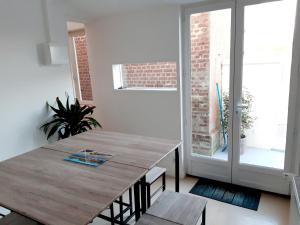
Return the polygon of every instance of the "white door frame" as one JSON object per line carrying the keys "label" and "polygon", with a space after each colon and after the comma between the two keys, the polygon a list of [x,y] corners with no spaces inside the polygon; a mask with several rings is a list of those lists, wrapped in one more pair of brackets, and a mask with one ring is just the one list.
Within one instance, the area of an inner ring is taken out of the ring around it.
{"label": "white door frame", "polygon": [[[213,0],[211,1],[206,1],[199,3],[187,5],[182,8],[182,15],[183,47],[183,68],[184,66],[182,83],[183,92],[183,117],[184,141],[185,157],[187,161],[186,169],[188,174],[214,179],[226,182],[231,182],[231,175],[232,147],[231,138],[228,138],[228,161],[213,159],[211,157],[201,156],[197,157],[191,155],[191,142],[192,126],[191,121],[191,95],[190,76],[191,78],[190,69],[190,57],[191,53],[190,48],[190,14],[226,9],[231,9],[231,46],[234,46],[235,28],[234,24],[235,18],[235,0],[227,0],[217,1]],[[234,48],[231,48],[230,81],[230,86],[232,86],[233,80],[234,64],[232,63],[234,60]],[[227,135],[230,137],[231,133]],[[230,96],[234,96],[231,93]]]}
{"label": "white door frame", "polygon": [[[240,125],[237,117],[233,115],[236,106],[240,99],[242,79],[243,51],[244,19],[244,6],[268,2],[277,1],[279,0],[225,0],[221,2],[217,0],[209,0],[199,3],[187,5],[182,8],[182,38],[183,56],[182,60],[183,64],[182,90],[183,106],[183,131],[186,166],[186,170],[188,174],[224,181],[283,194],[289,194],[289,183],[283,173],[291,170],[289,166],[292,161],[291,149],[287,146],[285,157],[285,168],[282,170],[259,166],[240,164],[240,145],[239,130]],[[231,8],[232,12],[231,35],[230,79],[230,119],[229,124],[232,124],[232,129],[229,130],[228,139],[228,162],[214,159],[208,157],[193,157],[191,154],[191,134],[192,130],[191,117],[191,90],[190,86],[191,82],[190,77],[190,14],[217,10]],[[290,116],[293,112],[289,112],[287,134],[293,134],[295,118]],[[293,109],[292,105],[291,96],[289,110]],[[292,93],[296,90],[289,90]],[[293,139],[288,136],[288,140]],[[290,89],[294,86],[290,85]]]}

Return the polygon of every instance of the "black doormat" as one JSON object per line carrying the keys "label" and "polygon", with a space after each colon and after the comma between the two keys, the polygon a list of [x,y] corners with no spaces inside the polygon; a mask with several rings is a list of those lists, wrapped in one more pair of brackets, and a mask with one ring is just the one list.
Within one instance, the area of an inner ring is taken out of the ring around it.
{"label": "black doormat", "polygon": [[190,193],[194,194],[220,201],[226,203],[234,205],[253,210],[257,211],[261,195],[261,191],[254,189],[241,186],[232,184],[225,183],[204,178],[199,178],[198,182],[195,185],[191,190]]}

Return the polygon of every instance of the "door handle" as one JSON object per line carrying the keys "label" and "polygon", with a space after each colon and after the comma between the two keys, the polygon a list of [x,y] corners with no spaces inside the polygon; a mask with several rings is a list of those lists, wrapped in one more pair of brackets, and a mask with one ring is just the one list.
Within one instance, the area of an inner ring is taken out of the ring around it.
{"label": "door handle", "polygon": [[236,114],[240,114],[242,110],[242,109],[247,108],[247,105],[245,104],[240,103],[236,104],[236,108],[235,106],[236,111],[235,109]]}
{"label": "door handle", "polygon": [[242,109],[247,108],[247,104],[238,103],[236,106],[237,109]]}

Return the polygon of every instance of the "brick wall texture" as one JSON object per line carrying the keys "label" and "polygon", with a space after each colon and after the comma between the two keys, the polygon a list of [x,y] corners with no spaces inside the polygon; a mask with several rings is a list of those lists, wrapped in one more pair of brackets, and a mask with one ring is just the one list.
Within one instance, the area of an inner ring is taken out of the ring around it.
{"label": "brick wall texture", "polygon": [[93,100],[92,91],[91,80],[90,76],[88,60],[87,45],[86,35],[82,34],[84,35],[79,35],[74,37],[74,44],[76,55],[76,59],[79,78],[80,85],[81,95],[82,100],[88,101],[92,101]]}
{"label": "brick wall texture", "polygon": [[129,64],[122,64],[122,70],[123,86],[129,88],[135,87],[144,88],[177,88],[177,79],[176,62],[158,62],[156,63],[151,63]]}
{"label": "brick wall texture", "polygon": [[209,74],[210,70],[209,65],[209,43],[210,45],[209,15],[206,13],[192,15],[191,18],[191,67],[192,107],[192,137],[193,151],[197,153],[204,150],[209,150],[210,146],[209,123]]}
{"label": "brick wall texture", "polygon": [[213,154],[219,146],[219,123],[217,113],[218,108],[215,88],[217,79],[222,74],[216,73],[216,69],[212,70],[211,63],[217,61],[210,58],[214,55],[211,51],[211,27],[211,18],[209,13],[202,13],[198,14],[195,14],[191,16],[191,62],[191,82],[192,94],[191,98],[192,106],[192,152],[212,156]]}

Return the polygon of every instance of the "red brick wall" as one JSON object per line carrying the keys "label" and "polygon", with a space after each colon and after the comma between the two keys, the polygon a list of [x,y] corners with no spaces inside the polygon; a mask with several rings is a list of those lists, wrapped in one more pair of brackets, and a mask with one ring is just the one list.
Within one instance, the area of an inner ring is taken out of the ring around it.
{"label": "red brick wall", "polygon": [[210,69],[210,21],[208,13],[202,13],[200,14],[196,14],[191,16],[191,66],[192,106],[192,136],[193,152],[203,153],[204,152],[208,152],[211,148],[211,137],[209,131],[209,91]]}
{"label": "red brick wall", "polygon": [[87,49],[87,43],[86,36],[84,35],[74,36],[74,41],[76,56],[77,65],[79,77],[80,84],[81,96],[82,100],[90,101],[93,100],[92,92],[91,81],[89,70],[88,58]]}
{"label": "red brick wall", "polygon": [[177,88],[177,79],[176,62],[159,62],[157,63],[151,63],[129,64],[122,64],[122,75],[124,87],[131,87],[166,88]]}

